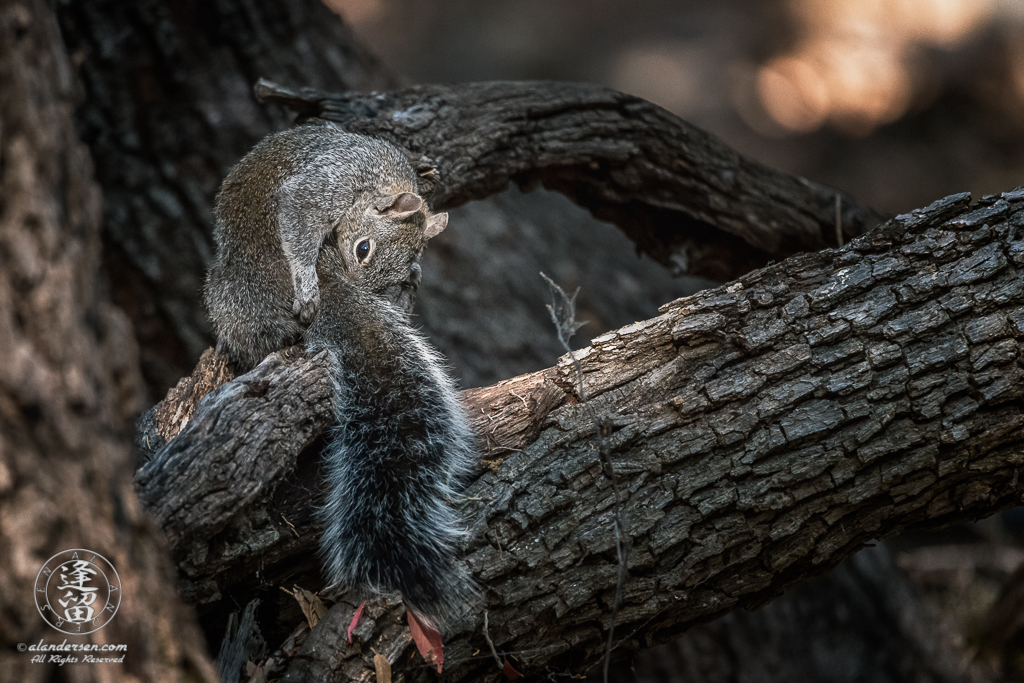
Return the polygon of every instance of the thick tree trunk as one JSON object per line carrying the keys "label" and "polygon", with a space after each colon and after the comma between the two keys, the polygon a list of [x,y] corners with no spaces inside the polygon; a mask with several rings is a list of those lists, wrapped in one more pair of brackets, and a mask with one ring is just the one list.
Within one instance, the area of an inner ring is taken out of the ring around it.
{"label": "thick tree trunk", "polygon": [[[646,647],[740,607],[761,606],[794,582],[823,573],[869,541],[911,526],[978,517],[1020,502],[1018,467],[1024,423],[1018,339],[1024,332],[1024,240],[1024,193],[1007,193],[970,207],[968,195],[954,196],[883,226],[838,251],[797,256],[720,288],[667,304],[661,316],[609,333],[578,353],[585,402],[577,395],[574,362],[565,356],[558,367],[463,394],[486,448],[487,471],[468,491],[461,507],[472,535],[462,555],[486,590],[491,638],[499,648],[515,651],[527,671],[584,669],[601,656],[617,576],[611,470],[617,480],[629,568],[619,620],[622,650]],[[265,586],[298,580],[310,587],[320,586],[314,554],[317,531],[310,504],[317,496],[316,448],[299,454],[330,422],[317,396],[326,394],[328,383],[321,358],[275,353],[257,369],[209,395],[179,435],[140,471],[141,497],[167,531],[188,581],[190,599],[208,606],[228,593],[236,600]],[[338,648],[352,606],[340,602],[313,633],[293,665],[292,680],[336,680],[367,675],[359,648]],[[399,608],[378,603],[357,634],[412,679],[423,675],[403,654],[409,643]],[[468,657],[486,646],[481,639],[483,608],[448,645],[448,675],[461,680],[481,675],[493,663]]]}
{"label": "thick tree trunk", "polygon": [[[0,671],[5,681],[53,680],[58,675],[48,653],[42,653],[47,663],[35,663],[21,645],[53,642],[126,644],[123,663],[74,665],[74,680],[216,681],[194,615],[179,602],[172,585],[173,570],[160,534],[150,523],[132,488],[128,427],[138,404],[141,381],[129,322],[102,297],[99,277],[101,200],[88,151],[76,135],[71,113],[79,93],[73,68],[63,48],[55,18],[43,0],[0,4],[0,231],[0,537]],[[106,626],[89,636],[66,635],[46,626],[36,606],[36,574],[51,555],[76,547],[102,554],[120,574],[120,608]],[[92,656],[122,655],[96,652]]]}

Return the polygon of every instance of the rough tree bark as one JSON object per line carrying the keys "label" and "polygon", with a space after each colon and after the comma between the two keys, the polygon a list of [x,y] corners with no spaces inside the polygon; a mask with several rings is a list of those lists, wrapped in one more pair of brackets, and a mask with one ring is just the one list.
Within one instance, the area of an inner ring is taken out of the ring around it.
{"label": "rough tree bark", "polygon": [[[175,596],[166,547],[132,491],[132,460],[127,437],[141,387],[135,343],[128,320],[104,298],[99,277],[101,199],[88,152],[75,133],[72,112],[80,92],[53,15],[43,0],[0,4],[0,260],[0,626],[0,670],[5,681],[55,680],[58,664],[30,662],[33,653],[16,650],[18,643],[36,644],[39,640],[127,644],[124,664],[83,665],[75,671],[75,681],[110,680],[122,676],[142,681],[216,681],[195,617]],[[48,557],[70,548],[84,548],[104,555],[121,575],[122,600],[117,616],[103,629],[87,637],[64,636],[43,623],[34,600],[36,574]]]}
{"label": "rough tree bark", "polygon": [[[1019,338],[1024,332],[1024,239],[1024,191],[985,198],[972,208],[968,195],[956,195],[893,221],[841,249],[797,256],[719,288],[665,305],[661,316],[611,332],[576,354],[582,366],[584,401],[575,393],[574,362],[463,394],[486,448],[487,471],[470,488],[460,506],[471,534],[462,556],[486,589],[491,639],[529,671],[585,669],[601,656],[617,576],[612,476],[617,479],[629,574],[618,619],[621,651],[662,642],[690,626],[767,602],[794,582],[822,573],[870,541],[910,526],[973,518],[1020,502],[1019,470],[1024,423]],[[317,530],[310,503],[318,498],[315,448],[299,453],[330,423],[321,403],[328,384],[322,358],[294,352],[274,354],[254,371],[210,393],[181,432],[139,472],[140,495],[171,538],[192,601],[210,605],[228,592],[236,600],[265,586],[294,581],[318,587],[314,549]],[[361,647],[339,647],[353,606],[342,601],[320,622],[293,663],[286,680],[336,680],[369,676]],[[408,680],[428,675],[408,659],[409,641],[399,607],[381,600],[357,632],[364,644],[384,653]],[[447,645],[447,675],[458,681],[484,675],[494,662],[470,656],[483,649],[483,607]]]}

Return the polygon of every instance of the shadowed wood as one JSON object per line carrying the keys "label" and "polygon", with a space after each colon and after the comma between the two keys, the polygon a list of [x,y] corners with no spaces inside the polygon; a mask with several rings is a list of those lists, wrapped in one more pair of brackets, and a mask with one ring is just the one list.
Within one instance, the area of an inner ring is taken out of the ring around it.
{"label": "shadowed wood", "polygon": [[[7,681],[71,680],[88,683],[130,679],[135,682],[212,683],[218,680],[193,611],[181,602],[171,579],[175,571],[162,536],[135,495],[132,479],[131,422],[140,405],[139,352],[129,319],[111,303],[100,274],[102,205],[92,159],[76,128],[72,113],[80,99],[74,58],[66,50],[50,4],[41,0],[0,3],[0,350],[0,679]],[[113,590],[99,580],[101,569]],[[116,658],[117,663],[86,661]]]}
{"label": "shadowed wood", "polygon": [[[486,591],[491,638],[500,649],[517,651],[520,671],[579,670],[600,659],[616,576],[611,485],[598,454],[603,451],[616,473],[629,556],[623,602],[618,617],[623,651],[663,642],[692,625],[767,602],[797,581],[820,575],[869,542],[908,527],[975,518],[1018,503],[1023,421],[1020,339],[1024,331],[1024,192],[1012,192],[970,205],[969,195],[956,195],[894,220],[840,249],[796,256],[723,286],[666,304],[659,316],[613,331],[578,352],[588,402],[577,401],[573,362],[565,355],[555,368],[463,394],[489,464],[457,504],[471,533],[461,555]],[[229,587],[235,595],[292,579],[320,587],[315,551],[318,530],[311,506],[317,499],[316,449],[299,452],[329,421],[308,397],[327,381],[317,358],[278,354],[203,400],[184,430],[140,472],[142,497],[173,540],[191,600],[213,607]],[[338,648],[353,606],[341,601],[311,634],[285,680],[369,679],[362,655],[373,645],[409,680],[428,675],[410,659],[401,607],[382,599],[368,605],[358,646]],[[472,621],[446,641],[446,675],[457,681],[484,675],[494,661],[469,656],[482,648],[483,605]],[[244,451],[247,465],[227,479],[155,475],[178,462],[217,472]],[[286,453],[278,429],[261,430],[286,405],[295,434]],[[219,516],[193,507],[215,492]],[[245,390],[270,378],[292,390]]]}
{"label": "shadowed wood", "polygon": [[767,167],[746,158],[711,135],[646,100],[598,86],[555,82],[499,82],[420,86],[389,92],[328,94],[311,89],[291,90],[262,79],[255,88],[262,101],[282,103],[304,116],[334,120],[350,131],[382,137],[405,149],[427,183],[433,184],[432,204],[440,210],[497,193],[513,181],[527,187],[541,185],[562,192],[601,219],[617,223],[640,249],[677,273],[691,273],[719,281],[731,280],[771,260],[836,245],[835,201],[841,198],[843,235],[847,241],[884,220],[885,216],[845,193]]}

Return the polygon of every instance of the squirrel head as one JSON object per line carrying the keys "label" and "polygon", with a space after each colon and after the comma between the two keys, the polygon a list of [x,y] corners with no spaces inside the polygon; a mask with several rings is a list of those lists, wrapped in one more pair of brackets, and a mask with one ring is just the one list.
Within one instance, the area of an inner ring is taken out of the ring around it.
{"label": "squirrel head", "polygon": [[447,225],[448,213],[431,214],[421,196],[410,191],[376,197],[365,210],[356,229],[338,237],[338,246],[350,281],[371,291],[380,292],[407,279],[414,263],[418,261],[428,240],[441,232]]}

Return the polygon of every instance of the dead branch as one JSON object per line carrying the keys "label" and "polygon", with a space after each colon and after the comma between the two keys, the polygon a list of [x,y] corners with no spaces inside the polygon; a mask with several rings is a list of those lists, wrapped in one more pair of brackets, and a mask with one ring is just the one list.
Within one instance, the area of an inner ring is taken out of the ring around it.
{"label": "dead branch", "polygon": [[547,82],[502,82],[421,86],[390,92],[328,94],[311,89],[293,90],[262,80],[255,89],[260,99],[284,104],[304,116],[336,121],[351,131],[383,137],[405,149],[427,182],[435,182],[432,201],[439,208],[447,208],[502,191],[511,180],[525,187],[540,185],[562,192],[601,219],[616,223],[648,254],[677,273],[690,273],[721,281],[730,280],[765,264],[801,252],[836,246],[836,201],[841,196],[841,226],[847,240],[880,223],[886,217],[849,195],[764,166],[740,155],[716,138],[645,100],[594,85]]}

